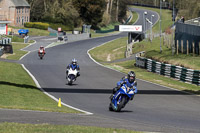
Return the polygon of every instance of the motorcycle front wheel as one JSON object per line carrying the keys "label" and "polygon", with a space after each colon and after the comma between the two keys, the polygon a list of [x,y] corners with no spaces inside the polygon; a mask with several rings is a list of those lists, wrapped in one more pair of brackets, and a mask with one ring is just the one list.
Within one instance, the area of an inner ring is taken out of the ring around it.
{"label": "motorcycle front wheel", "polygon": [[[116,112],[120,112],[123,107],[124,107],[126,100],[126,99],[127,98],[123,97],[122,96],[121,101],[120,100],[117,106]],[[118,100],[119,100],[119,99],[118,98]]]}
{"label": "motorcycle front wheel", "polygon": [[71,79],[69,82],[68,80],[68,85],[72,85],[73,81]]}

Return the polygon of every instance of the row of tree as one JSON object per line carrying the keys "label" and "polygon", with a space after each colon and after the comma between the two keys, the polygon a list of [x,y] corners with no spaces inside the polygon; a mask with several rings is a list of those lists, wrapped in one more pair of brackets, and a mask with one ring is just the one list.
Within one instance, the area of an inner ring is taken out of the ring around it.
{"label": "row of tree", "polygon": [[127,0],[27,0],[31,7],[31,21],[39,21],[55,23],[60,23],[66,25],[77,27],[82,26],[80,25],[85,24],[92,25],[93,28],[97,28],[100,26],[104,26],[112,22],[120,22],[124,21],[125,18],[126,20],[127,4]]}

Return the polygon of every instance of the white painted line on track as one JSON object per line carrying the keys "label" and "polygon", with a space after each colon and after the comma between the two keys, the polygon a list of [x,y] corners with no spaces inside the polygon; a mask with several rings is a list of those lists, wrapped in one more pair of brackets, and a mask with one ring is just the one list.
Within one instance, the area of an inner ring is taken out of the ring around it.
{"label": "white painted line on track", "polygon": [[57,38],[50,38],[46,39],[40,39],[43,40],[47,40],[45,41],[52,40],[57,40]]}
{"label": "white painted line on track", "polygon": [[26,48],[27,48],[32,45],[36,43],[36,40],[33,41],[35,42],[30,44],[24,48],[20,49],[20,50],[28,52],[29,53],[27,53],[20,58],[19,60],[21,60],[32,51],[23,50]]}
{"label": "white painted line on track", "polygon": [[[22,63],[22,66],[24,69],[31,77],[34,81],[37,87],[38,88],[45,94],[57,102],[60,100],[58,99],[46,92],[42,89],[39,83],[36,79],[24,65]],[[61,103],[61,104],[72,109],[82,112],[88,115],[92,115],[93,113],[82,110],[71,106],[66,104],[62,102]]]}
{"label": "white painted line on track", "polygon": [[20,58],[19,60],[21,60],[27,55],[31,52],[29,50],[28,53],[27,53]]}
{"label": "white painted line on track", "polygon": [[28,50],[23,50],[34,44],[38,41],[34,40],[33,39],[34,43],[32,43],[25,47],[20,50],[26,51]]}
{"label": "white painted line on track", "polygon": [[92,48],[87,51],[87,53],[91,60],[92,60],[97,64],[103,67],[108,68],[113,70],[124,74],[125,73],[121,72],[118,70],[105,66],[102,64],[101,64],[92,58],[92,57],[89,53],[89,51],[101,46],[102,46],[108,43],[116,40],[120,38],[118,38],[113,40],[112,40],[104,43],[98,46]]}

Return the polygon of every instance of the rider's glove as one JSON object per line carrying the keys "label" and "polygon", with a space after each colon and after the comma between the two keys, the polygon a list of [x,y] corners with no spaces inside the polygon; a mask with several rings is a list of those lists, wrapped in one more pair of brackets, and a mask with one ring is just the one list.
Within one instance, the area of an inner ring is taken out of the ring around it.
{"label": "rider's glove", "polygon": [[134,86],[134,90],[135,88],[134,92],[137,93],[137,88],[138,87]]}

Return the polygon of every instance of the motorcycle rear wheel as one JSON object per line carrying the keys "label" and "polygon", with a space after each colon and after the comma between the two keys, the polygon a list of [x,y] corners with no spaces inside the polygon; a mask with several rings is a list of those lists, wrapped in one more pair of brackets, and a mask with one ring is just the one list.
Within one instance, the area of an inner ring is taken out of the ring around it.
{"label": "motorcycle rear wheel", "polygon": [[112,107],[111,102],[109,106],[109,111],[114,111]]}

